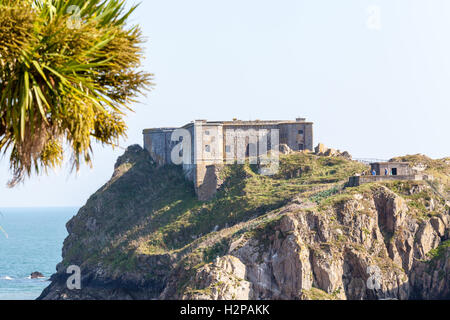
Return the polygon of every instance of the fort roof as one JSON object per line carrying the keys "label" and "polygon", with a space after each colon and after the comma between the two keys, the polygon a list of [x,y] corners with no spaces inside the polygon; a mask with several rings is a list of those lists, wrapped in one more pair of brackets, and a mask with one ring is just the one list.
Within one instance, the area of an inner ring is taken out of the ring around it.
{"label": "fort roof", "polygon": [[383,162],[374,162],[370,164],[373,165],[398,165],[409,166],[409,163],[407,162],[397,162],[385,161]]}
{"label": "fort roof", "polygon": [[[306,124],[313,124],[313,122],[307,122],[305,118],[298,118],[295,120],[241,120],[235,119],[231,121],[215,121],[199,120],[193,121],[181,127],[182,128],[188,128],[192,126],[197,122],[201,122],[203,125],[210,126],[260,126],[270,125],[285,124],[295,124],[299,123]],[[142,133],[159,132],[166,132],[178,129],[169,127],[167,128],[155,128],[145,129]]]}
{"label": "fort roof", "polygon": [[175,130],[179,128],[171,127],[162,127],[160,128],[154,128],[144,129],[143,132],[144,134],[152,132],[170,132]]}

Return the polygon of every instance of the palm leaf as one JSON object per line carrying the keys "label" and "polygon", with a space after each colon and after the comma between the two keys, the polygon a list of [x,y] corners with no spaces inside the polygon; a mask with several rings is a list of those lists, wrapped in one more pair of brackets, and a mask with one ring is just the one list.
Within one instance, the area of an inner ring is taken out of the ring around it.
{"label": "palm leaf", "polygon": [[[22,180],[25,176],[60,163],[62,158],[62,144],[66,144],[72,152],[74,167],[78,168],[82,159],[89,163],[92,156],[92,145],[94,141],[113,146],[117,145],[120,137],[125,137],[126,126],[122,118],[126,110],[132,110],[130,104],[144,91],[150,88],[152,75],[138,70],[142,56],[142,39],[139,26],[126,26],[127,21],[137,6],[125,11],[125,0],[0,0],[0,151],[4,153],[9,150],[11,167],[13,171],[12,185]],[[77,11],[82,22],[80,29],[70,29],[68,22],[72,17],[69,8],[80,7]]]}

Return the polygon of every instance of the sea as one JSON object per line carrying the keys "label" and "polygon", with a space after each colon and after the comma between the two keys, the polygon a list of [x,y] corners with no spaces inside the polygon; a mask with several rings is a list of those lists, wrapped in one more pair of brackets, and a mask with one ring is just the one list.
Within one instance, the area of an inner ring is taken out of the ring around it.
{"label": "sea", "polygon": [[[0,208],[0,300],[35,300],[50,283],[49,278],[56,270],[56,266],[62,259],[62,251],[63,241],[67,236],[66,223],[77,213],[78,208],[70,207],[64,208]],[[31,272],[41,272],[45,278],[37,279],[30,279]]]}

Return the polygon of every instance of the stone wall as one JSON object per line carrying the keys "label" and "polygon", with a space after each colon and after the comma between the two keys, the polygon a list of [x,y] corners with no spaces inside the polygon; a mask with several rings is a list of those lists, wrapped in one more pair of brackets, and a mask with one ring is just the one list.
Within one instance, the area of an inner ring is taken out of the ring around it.
{"label": "stone wall", "polygon": [[233,163],[239,159],[242,161],[244,157],[255,156],[261,153],[267,153],[267,152],[272,144],[271,137],[271,130],[278,129],[278,125],[262,125],[257,127],[245,126],[228,126],[224,128],[224,153],[225,157],[224,160],[228,163]]}
{"label": "stone wall", "polygon": [[313,144],[314,146],[314,139],[313,128],[313,124],[311,123],[305,123],[305,138],[304,136],[305,144],[305,149],[308,150],[313,151],[314,149]]}
{"label": "stone wall", "polygon": [[221,124],[208,124],[206,121],[200,120],[194,122],[193,131],[193,139],[195,140],[194,145],[193,154],[195,170],[194,184],[197,191],[203,183],[207,172],[207,167],[213,165],[223,163],[223,132]]}
{"label": "stone wall", "polygon": [[172,148],[177,144],[171,141],[172,132],[176,129],[172,128],[166,128],[168,129],[148,130],[144,131],[144,147],[150,154],[153,159],[158,165],[162,166],[171,163],[171,152]]}
{"label": "stone wall", "polygon": [[371,166],[371,170],[375,170],[378,176],[379,175],[385,175],[385,169],[387,169],[390,175],[395,175],[391,173],[394,168],[397,172],[396,175],[404,176],[407,175],[412,175],[416,172],[410,167],[408,163],[390,162],[379,162],[377,163],[372,163]]}
{"label": "stone wall", "polygon": [[290,124],[280,124],[280,131],[282,139],[280,139],[282,144],[283,143],[288,146],[293,150],[306,150],[307,148],[306,142],[305,138],[307,134],[306,132],[306,128],[305,124],[301,123],[294,123]]}
{"label": "stone wall", "polygon": [[210,165],[205,167],[205,172],[204,177],[201,184],[197,186],[196,190],[199,200],[204,201],[208,201],[212,200],[215,195],[217,191],[223,183],[220,177],[220,173],[224,166],[225,165]]}
{"label": "stone wall", "polygon": [[350,177],[348,184],[348,187],[355,187],[359,186],[363,184],[376,182],[391,181],[401,180],[402,181],[419,181],[423,180],[427,178],[422,175],[411,175],[389,176],[382,176],[378,175],[376,176],[356,176]]}

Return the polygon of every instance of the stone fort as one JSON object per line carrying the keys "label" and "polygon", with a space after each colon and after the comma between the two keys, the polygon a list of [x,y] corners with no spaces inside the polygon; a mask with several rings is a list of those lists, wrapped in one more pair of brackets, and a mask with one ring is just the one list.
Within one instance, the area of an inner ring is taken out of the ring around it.
{"label": "stone fort", "polygon": [[278,151],[281,145],[289,147],[292,151],[313,150],[313,122],[307,122],[305,118],[298,118],[294,120],[265,120],[243,121],[235,119],[231,121],[218,121],[196,120],[180,128],[155,128],[143,130],[144,140],[144,148],[148,151],[155,162],[160,166],[169,164],[182,165],[187,178],[193,182],[200,199],[207,200],[214,194],[217,186],[217,178],[214,173],[217,167],[224,164],[243,163],[247,158],[256,161],[272,150]]}

